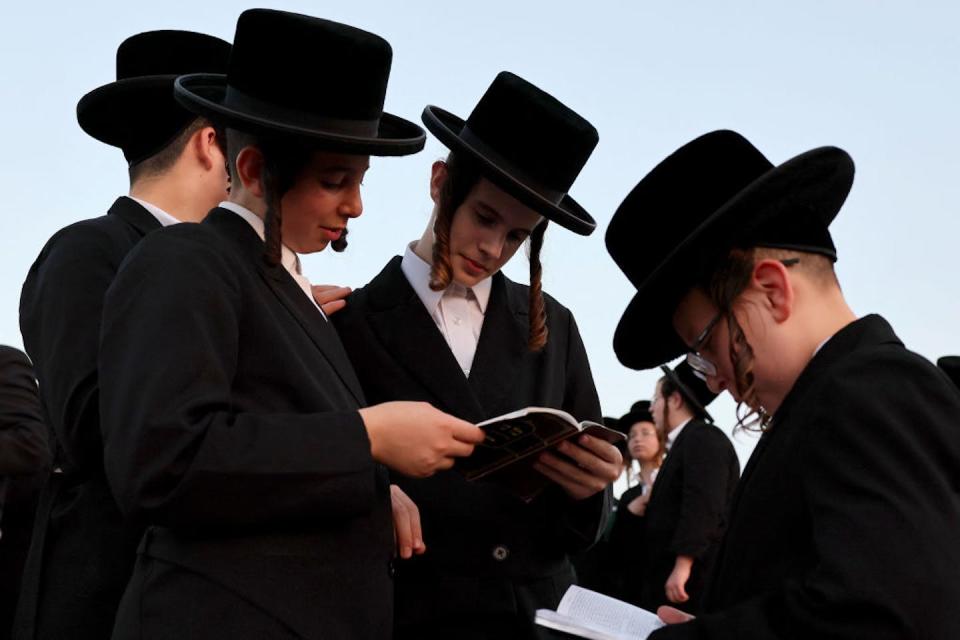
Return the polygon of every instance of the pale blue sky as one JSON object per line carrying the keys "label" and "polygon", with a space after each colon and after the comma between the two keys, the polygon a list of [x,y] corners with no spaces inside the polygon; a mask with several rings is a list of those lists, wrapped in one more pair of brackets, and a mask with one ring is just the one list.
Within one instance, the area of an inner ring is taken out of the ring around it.
{"label": "pale blue sky", "polygon": [[[746,135],[776,164],[817,145],[833,144],[850,151],[858,166],[852,194],[832,229],[841,255],[837,271],[857,313],[879,312],[888,318],[909,347],[931,358],[960,351],[957,240],[960,235],[960,126],[957,122],[960,93],[960,10],[955,2],[808,0],[801,2],[501,2],[271,2],[262,4],[341,21],[382,34],[394,46],[394,63],[387,100],[388,110],[418,121],[423,106],[431,102],[464,117],[499,70],[508,69],[534,82],[588,118],[600,131],[600,144],[570,193],[598,219],[599,231],[587,239],[555,228],[548,234],[544,257],[546,289],[575,312],[588,350],[605,412],[620,415],[634,399],[650,397],[657,374],[632,372],[618,365],[611,347],[612,332],[633,290],[605,253],[602,235],[616,206],[637,181],[664,156],[697,135],[718,128],[732,128]],[[115,48],[128,34],[158,28],[194,29],[231,39],[237,14],[252,4],[222,1],[167,2],[8,3],[0,16],[1,99],[4,117],[0,172],[6,233],[0,239],[0,342],[21,346],[17,315],[20,286],[32,260],[53,231],[75,220],[99,215],[128,187],[121,153],[86,137],[75,122],[75,104],[82,94],[114,78]],[[427,185],[430,165],[445,149],[431,137],[424,153],[403,159],[375,159],[365,184],[365,214],[353,224],[350,250],[341,256],[326,252],[305,258],[305,271],[312,281],[364,285],[406,241],[419,236],[430,212]],[[725,427],[733,423],[732,402],[723,397],[713,411]],[[519,254],[505,271],[517,280],[525,280],[526,262]],[[750,452],[753,438],[736,438],[741,457]],[[638,252],[657,238],[637,237]],[[323,60],[317,63],[317,78],[322,81]]]}

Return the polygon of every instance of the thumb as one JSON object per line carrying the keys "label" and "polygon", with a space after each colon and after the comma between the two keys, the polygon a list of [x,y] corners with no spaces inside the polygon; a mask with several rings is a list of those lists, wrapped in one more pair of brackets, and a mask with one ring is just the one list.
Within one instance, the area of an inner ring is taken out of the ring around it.
{"label": "thumb", "polygon": [[693,616],[670,606],[660,606],[657,610],[658,617],[666,624],[677,624],[686,622],[695,618]]}

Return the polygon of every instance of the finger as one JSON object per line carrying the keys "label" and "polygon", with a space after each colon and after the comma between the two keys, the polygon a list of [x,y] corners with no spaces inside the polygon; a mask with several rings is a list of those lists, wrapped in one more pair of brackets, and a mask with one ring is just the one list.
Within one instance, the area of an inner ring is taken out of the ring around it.
{"label": "finger", "polygon": [[403,504],[405,508],[411,536],[411,546],[414,553],[421,554],[425,549],[425,545],[423,541],[422,527],[419,509],[414,501],[401,489],[395,485],[397,496]]}
{"label": "finger", "polygon": [[575,440],[571,440],[564,442],[575,446],[582,451],[585,450],[603,462],[615,466],[622,465],[623,460],[622,455],[616,447],[605,441],[595,437],[587,435],[583,435]]}
{"label": "finger", "polygon": [[394,525],[400,557],[406,559],[412,556],[412,537],[410,518],[407,506],[404,500],[405,496],[396,485],[391,485],[391,497]]}
{"label": "finger", "polygon": [[328,302],[320,305],[325,315],[329,317],[342,309],[346,306],[346,301],[342,300],[335,300],[337,301]]}
{"label": "finger", "polygon": [[666,624],[676,624],[686,622],[695,618],[693,616],[670,606],[659,606],[657,610],[658,617]]}
{"label": "finger", "polygon": [[444,454],[449,457],[469,457],[473,452],[475,447],[474,445],[456,440],[450,440],[447,445],[446,450]]}
{"label": "finger", "polygon": [[[587,449],[575,443],[567,441],[560,444],[557,450],[575,461],[578,466],[586,470],[592,475],[608,483],[615,481],[622,471],[622,464],[611,462],[596,454],[593,450]],[[604,446],[609,444],[600,441]]]}
{"label": "finger", "polygon": [[689,597],[685,590],[685,586],[683,584],[679,584],[676,588],[676,594],[679,602],[685,602],[689,600]]}
{"label": "finger", "polygon": [[352,293],[352,289],[348,287],[341,287],[329,285],[315,285],[311,288],[314,298],[318,304],[322,305],[327,303],[345,298]]}
{"label": "finger", "polygon": [[604,479],[597,477],[590,473],[548,452],[541,454],[538,460],[542,463],[564,476],[570,481],[589,489],[595,492],[603,489],[607,483]]}
{"label": "finger", "polygon": [[483,442],[486,436],[482,429],[470,423],[460,420],[455,419],[452,423],[452,433],[454,438],[462,442],[473,444],[478,444]]}

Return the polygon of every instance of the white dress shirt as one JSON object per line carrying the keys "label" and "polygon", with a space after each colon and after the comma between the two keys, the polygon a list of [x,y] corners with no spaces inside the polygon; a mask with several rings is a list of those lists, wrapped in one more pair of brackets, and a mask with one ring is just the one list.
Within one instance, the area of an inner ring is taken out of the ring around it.
{"label": "white dress shirt", "polygon": [[[298,255],[286,246],[282,244],[281,255],[281,263],[302,290],[307,297],[319,311],[322,317],[326,320],[327,318],[321,307],[317,304],[312,292],[311,283],[301,272],[301,267]],[[220,203],[219,207],[230,211],[238,215],[249,223],[252,228],[257,232],[261,239],[265,239],[264,221],[254,213],[241,205],[233,202],[225,201]]]}
{"label": "white dress shirt", "polygon": [[155,205],[148,202],[132,196],[127,196],[139,204],[155,217],[162,226],[165,227],[180,223],[181,221]]}
{"label": "white dress shirt", "polygon": [[418,256],[412,249],[416,242],[408,244],[401,263],[402,271],[446,341],[465,376],[469,377],[489,298],[492,285],[491,277],[487,277],[469,289],[453,282],[443,291],[434,291],[429,286],[431,265]]}

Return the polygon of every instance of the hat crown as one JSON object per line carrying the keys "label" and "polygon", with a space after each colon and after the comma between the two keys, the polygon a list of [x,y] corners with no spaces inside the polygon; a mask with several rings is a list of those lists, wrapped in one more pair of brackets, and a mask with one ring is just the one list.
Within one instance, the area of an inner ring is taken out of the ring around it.
{"label": "hat crown", "polygon": [[553,97],[529,82],[512,73],[504,71],[499,73],[467,119],[465,129],[525,175],[550,190],[564,193],[568,191],[598,143],[598,132],[588,121]]}
{"label": "hat crown", "polygon": [[346,120],[377,121],[382,115],[393,52],[388,42],[379,36],[344,24],[289,12],[265,9],[251,9],[242,13],[238,20],[232,54],[227,75],[228,92],[237,93],[293,111]]}
{"label": "hat crown", "polygon": [[[706,217],[721,207],[755,180],[773,168],[773,164],[743,136],[727,129],[703,135],[680,148],[660,163],[641,180],[617,209],[606,233],[607,247],[612,257],[634,286],[638,286],[671,251],[703,222]],[[646,244],[642,251],[637,251],[636,237],[657,238],[656,243]]]}
{"label": "hat crown", "polygon": [[118,48],[116,56],[117,81],[148,76],[177,75],[202,72],[215,73],[222,73],[226,71],[231,49],[230,44],[218,38],[200,33],[176,30],[156,30],[133,35],[122,42]]}

